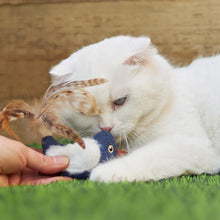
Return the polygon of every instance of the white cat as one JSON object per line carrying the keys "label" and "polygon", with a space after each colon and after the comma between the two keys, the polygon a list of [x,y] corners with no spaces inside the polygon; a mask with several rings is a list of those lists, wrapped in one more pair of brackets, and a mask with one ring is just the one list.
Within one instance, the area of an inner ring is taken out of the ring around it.
{"label": "white cat", "polygon": [[106,78],[108,83],[86,89],[94,95],[98,104],[102,110],[101,114],[97,116],[87,117],[68,107],[65,111],[58,113],[64,116],[69,124],[82,136],[91,136],[102,130],[109,130],[116,139],[118,146],[125,148],[129,151],[128,155],[97,166],[90,175],[90,180],[105,182],[134,181],[142,181],[157,180],[187,174],[216,173],[220,171],[220,55],[208,58],[199,58],[187,67],[177,68],[170,65],[168,61],[158,54],[156,49],[151,43],[150,39],[146,37],[119,36],[106,39],[98,43],[87,46],[76,52],[56,66],[51,71],[53,82],[83,80],[95,78]]}

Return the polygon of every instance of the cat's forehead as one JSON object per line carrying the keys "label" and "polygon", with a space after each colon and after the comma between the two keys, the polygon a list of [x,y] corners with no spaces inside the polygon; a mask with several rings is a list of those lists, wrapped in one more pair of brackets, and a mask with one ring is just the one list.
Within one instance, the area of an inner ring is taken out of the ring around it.
{"label": "cat's forehead", "polygon": [[94,61],[102,61],[105,63],[111,63],[111,61],[118,62],[116,61],[120,62],[125,59],[141,51],[150,44],[150,39],[146,37],[140,37],[122,36],[118,36],[116,37],[108,38],[100,42],[87,46],[76,52],[76,57],[77,55],[78,59],[82,58],[86,59],[89,63],[92,62],[97,63]]}
{"label": "cat's forehead", "polygon": [[53,68],[51,69],[50,73],[55,76],[62,76],[67,74],[71,74],[71,80],[85,80],[83,79],[102,77],[109,78],[125,60],[136,53],[141,51],[144,47],[148,45],[150,41],[150,39],[146,37],[138,37],[138,38],[127,36],[118,36],[116,37],[109,38],[97,43],[93,44],[85,47],[76,52]]}

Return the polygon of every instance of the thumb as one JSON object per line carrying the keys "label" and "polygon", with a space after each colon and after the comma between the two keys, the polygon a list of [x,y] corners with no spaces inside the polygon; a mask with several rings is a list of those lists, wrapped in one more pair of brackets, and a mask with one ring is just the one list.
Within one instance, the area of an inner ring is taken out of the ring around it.
{"label": "thumb", "polygon": [[27,167],[45,174],[51,174],[56,173],[66,168],[69,164],[69,158],[66,156],[57,156],[53,157],[47,156],[30,148],[25,148],[25,152],[24,152],[26,159],[27,165],[26,165]]}

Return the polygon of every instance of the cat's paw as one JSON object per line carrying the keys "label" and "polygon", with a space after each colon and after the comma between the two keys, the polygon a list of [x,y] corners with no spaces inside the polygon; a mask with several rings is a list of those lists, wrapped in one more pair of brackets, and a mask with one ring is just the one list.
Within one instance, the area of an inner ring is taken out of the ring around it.
{"label": "cat's paw", "polygon": [[123,165],[118,165],[117,163],[107,162],[108,163],[98,165],[97,167],[93,169],[90,175],[90,180],[95,181],[107,183],[110,182],[119,182],[128,181],[132,181],[134,180],[129,173],[127,168],[122,164]]}

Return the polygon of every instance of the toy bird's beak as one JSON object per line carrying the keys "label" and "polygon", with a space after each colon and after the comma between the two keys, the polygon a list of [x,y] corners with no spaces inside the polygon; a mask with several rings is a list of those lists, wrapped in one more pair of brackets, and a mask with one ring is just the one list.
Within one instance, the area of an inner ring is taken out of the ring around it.
{"label": "toy bird's beak", "polygon": [[127,151],[121,149],[117,149],[117,157],[119,157],[127,155]]}

